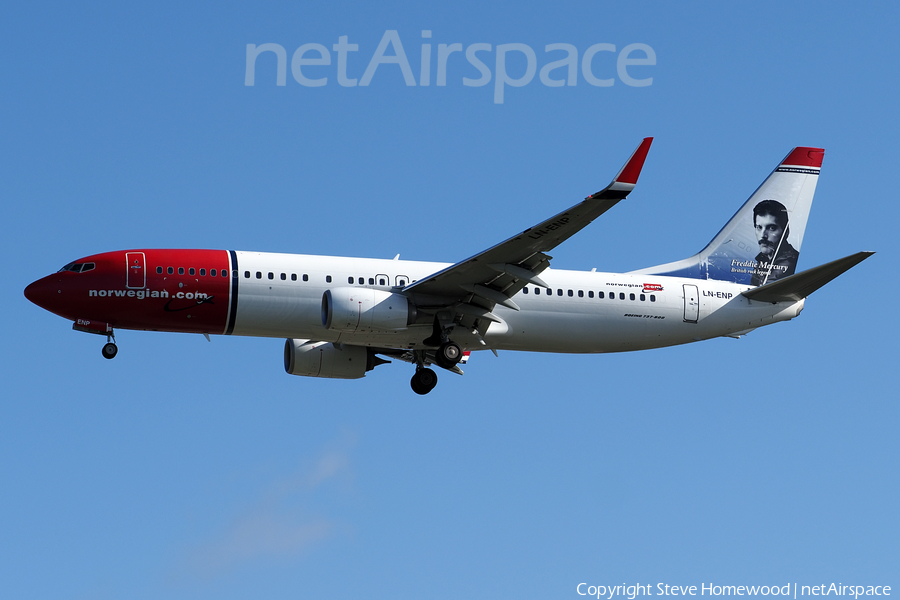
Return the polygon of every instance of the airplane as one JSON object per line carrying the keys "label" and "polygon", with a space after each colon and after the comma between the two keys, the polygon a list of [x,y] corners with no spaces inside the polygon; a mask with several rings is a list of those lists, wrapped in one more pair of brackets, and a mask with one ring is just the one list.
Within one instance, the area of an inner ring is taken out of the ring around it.
{"label": "airplane", "polygon": [[564,353],[600,353],[645,350],[726,336],[737,338],[759,327],[798,317],[809,295],[874,253],[860,252],[798,273],[795,268],[825,151],[819,148],[794,147],[706,247],[694,256],[678,261],[625,273],[586,272],[550,269],[550,251],[627,197],[637,183],[653,138],[642,141],[608,186],[579,203],[494,246],[454,264],[380,259],[248,252],[229,250],[135,249],[88,255],[29,285],[23,293],[33,303],[73,322],[73,330],[107,336],[101,354],[110,360],[116,356],[115,329],[231,335],[285,338],[284,367],[287,374],[353,380],[393,358],[416,365],[410,385],[416,394],[428,394],[438,383],[432,365],[458,374],[473,350],[507,350]]}

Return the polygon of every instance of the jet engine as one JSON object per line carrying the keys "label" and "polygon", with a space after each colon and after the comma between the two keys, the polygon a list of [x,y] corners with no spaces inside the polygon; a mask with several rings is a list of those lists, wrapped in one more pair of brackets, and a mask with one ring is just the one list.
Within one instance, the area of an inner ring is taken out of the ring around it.
{"label": "jet engine", "polygon": [[326,329],[348,333],[357,332],[388,331],[404,329],[415,321],[416,313],[415,306],[404,296],[386,291],[367,288],[334,288],[324,292],[322,300],[322,323]]}
{"label": "jet engine", "polygon": [[364,377],[366,372],[371,370],[376,366],[390,362],[378,357],[368,348],[343,344],[337,346],[329,342],[313,341],[301,339],[286,339],[284,353],[284,367],[288,374],[304,376],[343,379],[356,379]]}

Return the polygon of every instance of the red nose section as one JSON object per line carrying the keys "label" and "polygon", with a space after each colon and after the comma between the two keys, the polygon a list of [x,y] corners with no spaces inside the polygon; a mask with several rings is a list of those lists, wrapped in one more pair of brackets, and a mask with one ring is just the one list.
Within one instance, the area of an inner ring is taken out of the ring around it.
{"label": "red nose section", "polygon": [[27,299],[38,306],[52,312],[57,313],[60,304],[62,300],[61,288],[56,284],[55,277],[52,275],[38,280],[34,282],[25,288],[24,294]]}

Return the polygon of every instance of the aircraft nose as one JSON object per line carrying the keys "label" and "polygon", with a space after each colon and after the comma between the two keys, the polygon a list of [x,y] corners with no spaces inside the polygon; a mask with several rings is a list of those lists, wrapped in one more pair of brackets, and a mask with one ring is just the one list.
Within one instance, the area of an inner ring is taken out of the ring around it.
{"label": "aircraft nose", "polygon": [[60,289],[53,280],[53,276],[48,276],[32,283],[25,288],[24,294],[27,299],[38,306],[49,310],[54,302],[61,293]]}

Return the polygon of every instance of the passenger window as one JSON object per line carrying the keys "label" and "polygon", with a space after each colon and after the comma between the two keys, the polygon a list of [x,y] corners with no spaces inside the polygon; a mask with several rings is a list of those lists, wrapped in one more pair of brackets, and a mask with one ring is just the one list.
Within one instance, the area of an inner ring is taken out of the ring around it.
{"label": "passenger window", "polygon": [[368,281],[369,281],[369,285],[374,285],[375,280],[373,279],[375,278],[370,277]]}
{"label": "passenger window", "polygon": [[326,276],[326,281],[327,283],[331,283],[332,281],[332,277],[333,276],[330,275]]}
{"label": "passenger window", "polygon": [[291,280],[293,281],[297,281],[297,275],[294,273],[292,273],[291,276]]}
{"label": "passenger window", "polygon": [[588,293],[588,297],[590,298],[594,298],[594,293],[593,291],[589,291]]}
{"label": "passenger window", "polygon": [[178,270],[178,274],[183,276],[185,271],[183,267],[179,267]]}
{"label": "passenger window", "polygon": [[551,288],[547,288],[546,290],[546,294],[548,295],[552,295],[552,290]]}
{"label": "passenger window", "polygon": [[210,272],[210,276],[215,277],[217,276],[217,270],[215,269],[210,269],[209,274]]}
{"label": "passenger window", "polygon": [[206,269],[202,268],[201,268],[199,272],[200,276],[205,276],[206,274]]}
{"label": "passenger window", "polygon": [[557,295],[560,296],[564,295],[563,294],[563,290],[562,289],[558,289],[557,291]]}
{"label": "passenger window", "polygon": [[246,278],[250,278],[251,276],[250,271],[245,271],[244,276]]}
{"label": "passenger window", "polygon": [[644,294],[640,294],[639,299],[640,297],[640,301],[645,301],[646,299],[645,295]]}
{"label": "passenger window", "polygon": [[285,273],[281,273],[280,277],[284,282],[286,279],[286,275]]}
{"label": "passenger window", "polygon": [[525,286],[522,290],[523,294],[528,294],[528,288],[526,287]]}
{"label": "passenger window", "polygon": [[578,293],[578,297],[582,298],[584,297],[584,293],[583,290],[579,290]]}
{"label": "passenger window", "polygon": [[173,267],[168,267],[167,270],[167,274],[171,275],[172,273],[173,275],[174,271]]}
{"label": "passenger window", "polygon": [[568,295],[569,297],[573,297],[574,295],[573,290],[569,289],[568,291]]}
{"label": "passenger window", "polygon": [[626,299],[625,298],[625,294],[624,293],[620,293],[619,295],[619,299],[622,300]]}
{"label": "passenger window", "polygon": [[358,283],[359,285],[363,285],[365,281],[363,277],[359,277],[358,279]]}
{"label": "passenger window", "polygon": [[382,286],[386,285],[386,280],[382,278],[380,279],[379,280],[379,285],[383,285]]}
{"label": "passenger window", "polygon": [[157,274],[162,274],[163,272],[163,268],[160,266],[159,265],[156,269]]}
{"label": "passenger window", "polygon": [[635,294],[633,293],[632,292],[629,296],[631,301],[634,301],[635,299]]}
{"label": "passenger window", "polygon": [[353,284],[354,283],[354,279],[351,275],[351,277],[348,277],[348,282],[349,284]]}
{"label": "passenger window", "polygon": [[655,302],[656,300],[656,296],[651,294],[650,296],[650,300],[651,302]]}
{"label": "passenger window", "polygon": [[302,279],[305,283],[306,282],[309,280],[308,275],[309,274],[303,274]]}
{"label": "passenger window", "polygon": [[[227,271],[226,269],[222,269],[221,272],[221,276],[223,277],[227,277]],[[237,277],[237,271],[235,270],[233,271],[234,277]]]}
{"label": "passenger window", "polygon": [[268,272],[268,278],[269,280],[273,280],[274,278],[274,273],[270,272]]}
{"label": "passenger window", "polygon": [[195,269],[196,268],[189,268],[189,275],[194,276],[196,272]]}
{"label": "passenger window", "polygon": [[262,279],[262,273],[260,272],[256,272],[256,278],[258,279]]}
{"label": "passenger window", "polygon": [[598,292],[598,297],[599,299],[603,299],[605,296],[604,292],[603,291],[599,291],[601,292]]}

